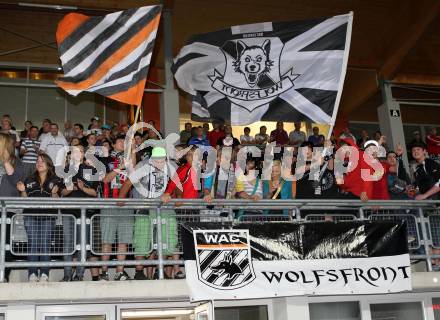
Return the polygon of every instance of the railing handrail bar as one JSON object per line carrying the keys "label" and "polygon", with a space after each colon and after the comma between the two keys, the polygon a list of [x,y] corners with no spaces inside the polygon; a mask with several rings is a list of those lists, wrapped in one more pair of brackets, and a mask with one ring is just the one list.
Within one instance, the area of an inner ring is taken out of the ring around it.
{"label": "railing handrail bar", "polygon": [[202,199],[172,199],[168,204],[164,204],[160,199],[134,199],[130,198],[124,199],[81,198],[40,198],[34,197],[30,198],[12,197],[0,197],[0,201],[2,205],[7,207],[18,206],[22,207],[27,204],[33,204],[37,203],[55,207],[66,205],[116,205],[121,202],[125,204],[120,208],[123,208],[128,205],[147,205],[165,207],[174,207],[176,204],[185,205],[214,206],[249,205],[278,206],[288,205],[294,207],[307,205],[308,206],[315,205],[324,206],[327,204],[336,205],[342,207],[352,206],[368,208],[374,206],[394,206],[425,207],[440,206],[440,201],[436,200],[425,200],[421,201],[411,200],[371,200],[367,202],[362,202],[358,200],[324,199],[303,199],[281,200],[263,199],[258,201],[239,199],[213,199],[211,203],[207,203]]}

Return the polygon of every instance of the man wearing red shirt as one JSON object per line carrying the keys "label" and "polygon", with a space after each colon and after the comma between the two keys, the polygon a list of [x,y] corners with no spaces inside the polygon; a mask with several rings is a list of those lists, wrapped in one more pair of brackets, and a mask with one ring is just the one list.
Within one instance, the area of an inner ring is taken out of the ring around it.
{"label": "man wearing red shirt", "polygon": [[426,138],[427,148],[428,154],[432,156],[436,157],[440,156],[440,136],[437,135],[437,131],[435,127],[432,127],[429,133]]}
{"label": "man wearing red shirt", "polygon": [[209,132],[208,133],[207,137],[210,144],[213,148],[216,148],[218,140],[220,139],[224,139],[225,138],[225,134],[224,131],[221,130],[219,121],[214,120],[212,124],[213,126],[213,130]]}
{"label": "man wearing red shirt", "polygon": [[[357,150],[359,159],[357,164],[352,170],[345,174],[344,173],[343,182],[337,177],[337,182],[339,186],[341,192],[341,196],[351,199],[359,198],[361,200],[365,202],[373,198],[373,182],[362,178],[362,169],[370,170],[371,168],[367,163],[364,158],[364,151],[359,149],[356,144],[356,142],[349,138],[341,139],[340,138],[339,145],[341,148],[345,145],[351,146]],[[348,165],[350,168],[350,161]]]}
{"label": "man wearing red shirt", "polygon": [[289,142],[288,134],[287,133],[283,128],[283,123],[282,121],[278,121],[276,125],[276,129],[271,132],[270,137],[270,141],[272,142],[276,141],[276,145],[287,145]]}

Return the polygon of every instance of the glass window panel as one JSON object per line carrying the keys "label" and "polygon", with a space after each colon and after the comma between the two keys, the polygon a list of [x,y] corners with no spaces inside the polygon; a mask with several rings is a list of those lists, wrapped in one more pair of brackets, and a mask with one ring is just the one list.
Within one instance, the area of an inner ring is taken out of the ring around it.
{"label": "glass window panel", "polygon": [[103,315],[82,315],[80,316],[47,316],[43,319],[48,320],[105,320],[107,316]]}
{"label": "glass window panel", "polygon": [[196,314],[196,320],[208,320],[208,315],[207,311],[202,311],[204,312],[200,312]]}
{"label": "glass window panel", "polygon": [[360,138],[362,130],[366,130],[372,140],[374,137],[374,133],[379,130],[380,130],[379,124],[377,123],[365,123],[349,122],[349,126],[350,132],[354,134],[357,139]]}
{"label": "glass window panel", "polygon": [[49,88],[29,88],[28,113],[28,117],[36,126],[40,127],[43,119],[48,118],[53,122],[58,123],[60,129],[62,130],[64,127],[65,103],[64,94],[61,89]]}
{"label": "glass window panel", "polygon": [[361,315],[358,301],[352,302],[346,302],[324,303],[313,303],[309,304],[310,320],[361,320]]}
{"label": "glass window panel", "polygon": [[[435,127],[437,130],[437,135],[439,134],[440,130],[440,125],[438,124],[436,125],[432,125],[424,126],[425,132],[426,135],[428,135],[432,127]],[[425,137],[427,136],[423,137],[425,139],[427,138]]]}
{"label": "glass window panel", "polygon": [[370,304],[371,318],[373,320],[424,320],[423,310],[421,302],[407,302],[403,303],[399,303],[377,304]]}
{"label": "glass window panel", "polygon": [[[3,76],[0,76],[0,82],[3,83],[7,82],[16,83],[25,83],[26,81],[27,80],[19,77],[18,78],[18,74],[14,71],[10,71],[0,70],[0,74]],[[10,74],[10,77],[6,77],[4,76],[5,72]]]}
{"label": "glass window panel", "polygon": [[432,306],[434,314],[434,319],[436,320],[440,320],[440,298],[433,298],[432,301]]}
{"label": "glass window panel", "polygon": [[74,97],[66,93],[64,94],[67,101],[67,119],[73,123],[79,123],[83,124],[83,125],[86,130],[89,123],[90,123],[90,119],[95,115],[95,94],[83,92],[76,97]]}
{"label": "glass window panel", "polygon": [[237,307],[219,308],[215,308],[215,319],[218,320],[268,320],[267,306],[246,306],[242,307]]}
{"label": "glass window panel", "polygon": [[[414,138],[414,132],[417,131],[421,134],[421,128],[420,126],[408,125],[403,125],[403,130],[404,132],[405,142],[408,146],[410,143]],[[423,141],[426,138],[422,136]]]}
{"label": "glass window panel", "polygon": [[22,87],[0,86],[0,116],[4,114],[8,114],[12,117],[13,126],[18,130],[22,130],[24,127],[26,108],[26,88]]}
{"label": "glass window panel", "polygon": [[208,315],[205,310],[200,312],[195,315],[193,314],[194,310],[188,309],[125,309],[121,310],[120,317],[121,320],[129,320],[133,319],[144,320],[190,320],[207,319]]}

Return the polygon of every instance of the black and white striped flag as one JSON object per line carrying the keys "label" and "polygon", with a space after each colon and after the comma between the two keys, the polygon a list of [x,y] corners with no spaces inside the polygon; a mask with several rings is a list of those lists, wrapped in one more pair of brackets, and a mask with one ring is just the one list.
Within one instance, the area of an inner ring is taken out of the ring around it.
{"label": "black and white striped flag", "polygon": [[64,76],[56,81],[58,85],[71,95],[76,96],[83,91],[94,92],[115,100],[128,104],[141,105],[143,94],[160,18],[161,7],[157,5],[130,9],[125,11],[121,11],[98,17],[90,17],[76,13],[71,13],[65,16],[59,24],[56,35]]}
{"label": "black and white striped flag", "polygon": [[193,96],[192,119],[197,120],[220,119],[229,120],[236,125],[250,124],[256,121],[306,121],[329,124],[334,123],[342,91],[349,51],[353,13],[324,19],[305,21],[269,23],[235,26],[224,30],[195,36],[182,48],[175,60],[172,69],[179,87]]}

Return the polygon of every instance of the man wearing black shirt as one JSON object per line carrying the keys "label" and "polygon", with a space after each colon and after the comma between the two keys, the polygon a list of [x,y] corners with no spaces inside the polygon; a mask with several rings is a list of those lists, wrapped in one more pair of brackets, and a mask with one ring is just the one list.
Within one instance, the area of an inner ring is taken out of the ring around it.
{"label": "man wearing black shirt", "polygon": [[[299,175],[300,173],[305,172],[297,181],[297,189],[296,198],[301,199],[331,199],[338,198],[338,190],[333,170],[334,164],[333,159],[327,159],[325,165],[323,162],[320,166],[320,173],[315,177],[310,178],[311,170],[313,155],[313,143],[306,141],[301,144],[301,149],[302,148],[307,147],[305,156],[306,160],[302,167],[296,167],[295,173]],[[298,152],[304,152],[302,149]]]}
{"label": "man wearing black shirt", "polygon": [[89,144],[87,142],[87,138],[84,134],[84,128],[82,124],[78,123],[76,123],[73,128],[74,132],[74,137],[80,139],[81,143],[81,145],[85,147]]}
{"label": "man wearing black shirt", "polygon": [[439,198],[440,190],[440,165],[435,161],[427,157],[427,154],[425,145],[421,143],[413,143],[411,150],[413,158],[417,161],[417,167],[415,173],[415,181],[414,185],[419,188],[419,194],[414,198],[417,200],[424,200],[426,199],[435,200]]}

